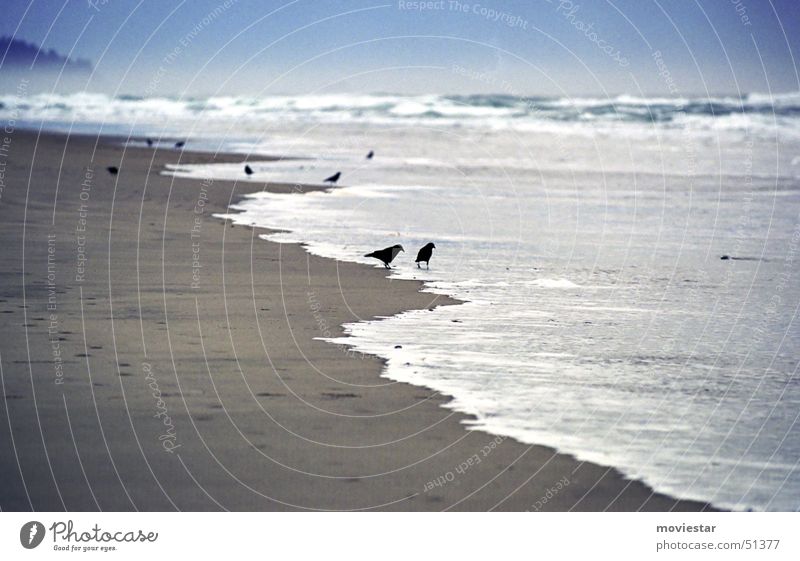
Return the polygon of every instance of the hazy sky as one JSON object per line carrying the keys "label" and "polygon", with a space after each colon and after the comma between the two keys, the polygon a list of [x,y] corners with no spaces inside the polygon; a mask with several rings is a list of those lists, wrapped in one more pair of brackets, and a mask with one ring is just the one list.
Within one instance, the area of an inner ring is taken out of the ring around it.
{"label": "hazy sky", "polygon": [[126,94],[182,95],[324,92],[478,93],[503,92],[518,95],[689,94],[796,91],[800,88],[794,56],[800,57],[800,2],[796,0],[482,0],[478,2],[389,2],[361,0],[320,1],[174,0],[2,0],[0,32],[93,61],[97,68],[85,89]]}

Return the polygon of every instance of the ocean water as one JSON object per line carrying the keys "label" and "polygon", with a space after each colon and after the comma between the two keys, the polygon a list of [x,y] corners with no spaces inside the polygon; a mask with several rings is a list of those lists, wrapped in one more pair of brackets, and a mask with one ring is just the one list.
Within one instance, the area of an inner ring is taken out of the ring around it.
{"label": "ocean water", "polygon": [[754,93],[738,96],[691,98],[646,98],[627,95],[605,98],[569,98],[519,97],[508,95],[430,95],[402,96],[387,94],[321,94],[297,96],[225,97],[164,97],[110,96],[95,93],[16,95],[0,95],[0,117],[26,123],[48,123],[49,127],[95,129],[101,125],[107,131],[132,131],[137,134],[190,134],[196,139],[206,136],[266,141],[263,132],[279,133],[294,130],[291,124],[303,128],[311,124],[403,125],[507,130],[512,123],[514,130],[582,134],[616,133],[622,128],[630,135],[656,128],[676,130],[690,128],[698,132],[748,131],[750,135],[772,137],[779,133],[785,137],[800,137],[796,121],[800,116],[800,92],[769,95]]}
{"label": "ocean water", "polygon": [[[188,135],[190,147],[249,151],[257,174],[247,177],[241,165],[175,166],[164,173],[188,177],[212,177],[252,183],[253,194],[237,204],[226,218],[279,230],[267,239],[303,243],[314,254],[373,264],[363,253],[400,242],[406,247],[389,276],[424,280],[428,292],[452,295],[466,303],[349,324],[346,339],[332,341],[387,358],[386,378],[430,387],[454,397],[448,407],[475,415],[468,428],[510,436],[527,443],[549,445],[587,460],[613,466],[663,492],[732,509],[791,510],[800,509],[800,332],[797,315],[800,304],[800,95],[750,95],[743,98],[693,99],[518,99],[505,96],[304,96],[293,98],[181,100],[107,99],[101,118],[86,109],[94,98],[43,98],[23,106],[5,98],[0,111],[17,111],[19,119],[51,126],[118,127],[155,136]],[[341,170],[340,189],[282,195],[259,192],[265,181],[315,183]],[[428,240],[437,243],[430,270],[416,268],[412,257]],[[258,154],[282,154],[302,159],[258,163]]]}

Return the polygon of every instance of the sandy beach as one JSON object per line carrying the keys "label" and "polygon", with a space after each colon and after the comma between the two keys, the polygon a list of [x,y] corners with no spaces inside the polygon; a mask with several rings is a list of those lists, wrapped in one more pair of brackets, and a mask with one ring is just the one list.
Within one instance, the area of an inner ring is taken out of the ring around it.
{"label": "sandy beach", "polygon": [[[246,193],[264,188],[284,192],[320,189],[314,186],[192,181],[161,175],[166,164],[242,160],[246,157],[127,147],[116,139],[16,131],[10,137],[0,209],[2,264],[0,369],[3,394],[0,433],[1,510],[95,511],[330,510],[695,511],[708,505],[668,497],[607,467],[581,462],[546,447],[532,446],[465,428],[468,418],[447,408],[448,396],[381,378],[382,361],[317,339],[340,336],[342,323],[458,303],[420,291],[421,282],[388,280],[384,270],[311,256],[300,246],[259,240],[260,231],[212,218]],[[109,174],[106,166],[119,166],[119,175]]]}

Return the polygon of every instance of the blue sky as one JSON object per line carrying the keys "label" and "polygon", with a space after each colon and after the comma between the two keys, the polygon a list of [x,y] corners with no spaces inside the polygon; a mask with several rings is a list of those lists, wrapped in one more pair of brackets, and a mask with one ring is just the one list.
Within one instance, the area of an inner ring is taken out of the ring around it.
{"label": "blue sky", "polygon": [[[412,2],[351,0],[321,1],[173,0],[34,0],[4,0],[0,32],[94,61],[97,69],[85,89],[125,94],[182,95],[304,93],[313,92],[483,93],[502,92],[518,95],[669,94],[687,94],[797,91],[800,87],[794,56],[800,61],[800,9],[797,0],[551,0],[456,2],[440,0],[419,11]],[[655,63],[654,51],[661,51],[660,66]]]}

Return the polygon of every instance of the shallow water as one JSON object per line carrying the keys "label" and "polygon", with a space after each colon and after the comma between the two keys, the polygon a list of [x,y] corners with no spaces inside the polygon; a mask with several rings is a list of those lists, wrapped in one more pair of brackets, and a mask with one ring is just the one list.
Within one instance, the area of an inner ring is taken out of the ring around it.
{"label": "shallow water", "polygon": [[[270,178],[306,182],[340,166],[350,187],[302,195],[257,194],[238,205],[233,220],[289,231],[267,237],[279,241],[302,241],[314,253],[361,262],[364,251],[401,241],[408,250],[391,275],[426,280],[429,290],[470,301],[461,306],[410,312],[386,320],[349,324],[346,344],[388,358],[387,378],[431,387],[455,398],[449,407],[475,415],[474,428],[551,446],[586,459],[615,466],[665,492],[736,509],[797,510],[800,497],[800,442],[796,425],[800,411],[800,386],[797,375],[800,334],[796,321],[800,285],[796,282],[800,191],[790,174],[764,164],[776,149],[728,143],[713,155],[695,156],[693,174],[680,173],[681,154],[663,165],[679,173],[645,173],[646,155],[661,148],[639,145],[621,150],[606,142],[594,146],[611,172],[571,170],[556,159],[536,171],[529,160],[491,167],[493,145],[448,137],[457,155],[448,165],[411,155],[364,163],[356,156],[301,164],[285,162],[263,172]],[[430,271],[416,269],[410,256],[430,239],[437,243]],[[593,148],[573,138],[561,138],[577,154]],[[441,132],[429,130],[423,146],[437,146]]]}

